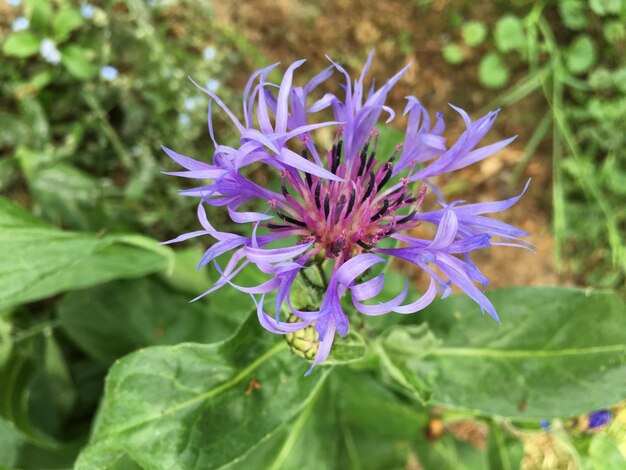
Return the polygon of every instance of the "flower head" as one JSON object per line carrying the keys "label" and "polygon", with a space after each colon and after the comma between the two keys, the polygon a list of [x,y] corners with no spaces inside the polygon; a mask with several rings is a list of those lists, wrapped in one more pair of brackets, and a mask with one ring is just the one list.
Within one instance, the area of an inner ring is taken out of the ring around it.
{"label": "flower head", "polygon": [[30,24],[30,22],[28,18],[24,17],[17,17],[12,23],[12,30],[15,32],[23,31],[29,28]]}
{"label": "flower head", "polygon": [[612,413],[608,410],[604,409],[602,410],[594,411],[588,415],[588,429],[595,429],[604,426],[610,422],[612,418]]}
{"label": "flower head", "polygon": [[[527,233],[483,215],[510,208],[522,195],[504,201],[473,204],[447,203],[429,178],[466,167],[485,158],[510,143],[511,139],[476,148],[499,114],[496,110],[473,122],[464,110],[454,107],[464,121],[467,128],[455,144],[446,146],[443,116],[438,113],[434,122],[416,97],[408,97],[404,114],[409,116],[404,142],[387,156],[379,153],[379,133],[375,126],[385,113],[389,123],[396,114],[384,104],[388,93],[408,68],[404,68],[378,89],[364,90],[364,79],[373,58],[371,53],[361,75],[354,83],[344,68],[334,62],[302,87],[294,85],[294,73],[305,61],[290,65],[279,84],[269,83],[268,76],[276,64],[253,73],[243,93],[243,120],[238,119],[210,89],[202,89],[209,97],[209,132],[216,148],[212,163],[201,162],[163,147],[167,154],[186,170],[168,174],[209,181],[204,185],[181,193],[199,198],[198,215],[202,230],[184,234],[166,244],[209,234],[217,240],[200,259],[199,268],[213,262],[221,277],[203,296],[229,284],[253,297],[261,326],[275,333],[320,340],[315,350],[314,366],[327,358],[336,334],[346,335],[350,325],[340,299],[349,295],[356,310],[365,315],[417,312],[431,303],[439,292],[447,296],[453,283],[497,320],[496,310],[479,287],[489,283],[469,257],[471,252],[497,244],[526,247],[520,238]],[[414,264],[430,275],[430,287],[415,301],[407,303],[408,285],[394,298],[385,302],[371,303],[383,290],[384,274],[370,274],[393,256]],[[217,143],[211,121],[213,101],[230,118],[241,137],[237,148]],[[294,303],[291,291],[298,276],[311,285],[311,272],[319,272],[320,304],[306,309]],[[208,221],[205,205],[224,207],[234,223],[250,226],[249,236],[219,231]],[[345,79],[342,96],[327,94],[312,102],[309,98],[318,86],[336,72]],[[233,280],[246,265],[254,265],[269,277],[265,283],[250,287],[236,285]],[[250,166],[254,164],[280,173],[280,185],[270,189],[257,183],[251,178]],[[313,137],[316,130],[327,127],[335,130],[331,148],[320,149]],[[433,225],[435,234],[430,240],[411,236],[411,230],[421,224]],[[424,212],[425,193],[432,192],[441,208]],[[275,293],[274,315],[266,313],[265,295]],[[325,109],[333,114],[332,120],[313,121]],[[224,267],[217,262],[217,257],[235,250]],[[281,320],[281,309],[289,309],[290,321]],[[294,332],[310,331],[313,326],[317,335]],[[264,212],[249,210],[262,204]],[[397,243],[393,248],[385,240]]]}
{"label": "flower head", "polygon": [[80,7],[80,11],[83,18],[89,20],[93,19],[94,16],[96,12],[96,9],[94,5],[87,3],[83,3]]}
{"label": "flower head", "polygon": [[55,43],[50,39],[46,39],[41,40],[40,47],[40,53],[45,60],[49,63],[55,65],[59,64],[61,60],[61,55]]}
{"label": "flower head", "polygon": [[112,66],[108,65],[107,66],[103,66],[100,70],[100,75],[102,79],[108,81],[112,81],[116,79],[118,77],[119,73],[118,69]]}

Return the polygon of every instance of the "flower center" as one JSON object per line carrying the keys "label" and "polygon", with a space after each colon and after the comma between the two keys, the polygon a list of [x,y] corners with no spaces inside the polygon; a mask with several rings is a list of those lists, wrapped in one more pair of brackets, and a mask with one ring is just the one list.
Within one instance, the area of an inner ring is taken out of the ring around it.
{"label": "flower center", "polygon": [[[339,133],[331,150],[327,152],[327,166],[330,171],[343,179],[343,181],[328,181],[309,174],[304,174],[304,180],[297,170],[284,170],[282,174],[282,190],[284,201],[273,200],[269,203],[283,223],[278,224],[268,223],[267,227],[273,231],[290,230],[301,236],[304,242],[312,241],[323,249],[327,258],[336,258],[340,256],[347,259],[375,247],[378,242],[398,231],[413,227],[419,224],[413,219],[425,194],[425,185],[416,196],[410,194],[406,178],[388,188],[393,172],[393,163],[402,146],[398,146],[392,156],[385,161],[376,160],[378,133],[373,129],[368,139],[361,149],[358,156],[347,161],[342,161],[343,142]],[[309,158],[306,146],[302,152],[302,157]]]}

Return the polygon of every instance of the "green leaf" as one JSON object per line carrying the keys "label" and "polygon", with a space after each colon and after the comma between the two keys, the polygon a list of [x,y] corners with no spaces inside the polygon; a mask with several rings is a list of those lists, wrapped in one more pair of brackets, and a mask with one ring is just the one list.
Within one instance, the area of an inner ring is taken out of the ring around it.
{"label": "green leaf", "polygon": [[232,333],[243,318],[221,310],[219,306],[210,306],[205,302],[190,303],[188,295],[176,293],[155,279],[145,278],[136,280],[117,281],[85,290],[77,291],[67,294],[58,305],[58,313],[61,326],[71,339],[92,357],[106,364],[126,354],[147,346],[175,344],[186,341],[211,342],[224,339]]}
{"label": "green leaf", "polygon": [[10,356],[13,346],[13,342],[11,333],[12,327],[11,322],[6,318],[0,315],[0,369],[2,368]]}
{"label": "green leaf", "polygon": [[418,366],[421,359],[437,347],[439,342],[425,323],[421,325],[401,326],[392,327],[381,335],[380,342],[377,349],[383,369],[393,381],[412,394],[423,404],[430,399],[430,388],[422,378],[413,373],[412,369]]}
{"label": "green leaf", "polygon": [[516,470],[520,468],[524,454],[524,450],[522,442],[503,429],[499,423],[491,422],[489,428],[488,449],[487,453],[488,457],[489,469],[494,470]]}
{"label": "green leaf", "polygon": [[96,69],[89,57],[90,53],[88,50],[79,46],[72,45],[61,48],[61,62],[72,76],[81,80],[86,80],[92,77],[95,73]]}
{"label": "green leaf", "polygon": [[487,29],[483,23],[479,21],[470,21],[463,24],[461,33],[464,40],[467,45],[471,47],[475,47],[483,43],[487,35]]}
{"label": "green leaf", "polygon": [[604,22],[603,27],[603,35],[607,42],[611,44],[615,44],[620,41],[626,40],[626,26],[622,21],[618,20],[608,21]]}
{"label": "green leaf", "polygon": [[612,406],[623,399],[623,377],[625,372],[626,332],[626,306],[615,294],[568,288],[512,288],[493,291],[489,296],[499,312],[501,325],[481,315],[476,305],[467,297],[455,297],[433,304],[418,317],[429,324],[435,335],[444,341],[413,371],[419,374],[436,374],[431,381],[434,403],[488,415],[534,420],[573,416]]}
{"label": "green leaf", "polygon": [[590,0],[589,4],[591,8],[594,13],[600,16],[604,16],[612,14],[618,14],[622,6],[622,0]]}
{"label": "green leaf", "polygon": [[453,65],[457,65],[462,63],[465,59],[465,55],[462,49],[459,45],[452,43],[446,44],[443,48],[442,52],[444,59],[447,62]]}
{"label": "green leaf", "polygon": [[620,450],[620,441],[616,442],[604,434],[596,434],[591,440],[589,448],[589,457],[586,459],[589,470],[620,470],[624,468],[625,457]]}
{"label": "green leaf", "polygon": [[485,452],[480,451],[469,443],[458,440],[452,435],[447,433],[433,442],[426,440],[423,436],[415,441],[413,444],[417,457],[423,468],[428,469],[480,470],[488,469]]}
{"label": "green leaf", "polygon": [[493,89],[501,88],[508,82],[510,75],[508,68],[504,63],[499,55],[495,53],[487,53],[481,60],[479,67],[479,80],[483,86]]}
{"label": "green leaf", "polygon": [[53,27],[54,40],[58,44],[68,39],[71,33],[83,24],[83,18],[78,10],[71,8],[65,8],[57,13],[54,18],[52,27]]}
{"label": "green leaf", "polygon": [[565,59],[568,70],[572,73],[576,75],[582,74],[586,72],[594,65],[596,58],[595,46],[590,36],[586,35],[579,35],[570,45],[566,53]]}
{"label": "green leaf", "polygon": [[367,351],[367,347],[363,337],[352,328],[345,337],[337,337],[333,343],[333,347],[327,360],[325,363],[330,364],[344,364],[358,361],[364,357]]}
{"label": "green leaf", "polygon": [[31,26],[34,30],[43,31],[47,30],[49,24],[53,18],[53,14],[52,3],[48,0],[26,0],[31,9],[31,19],[30,17]]}
{"label": "green leaf", "polygon": [[243,458],[306,408],[325,381],[329,368],[319,368],[309,377],[302,376],[309,365],[292,355],[287,348],[286,342],[262,330],[253,314],[237,333],[227,341],[207,345],[191,344],[151,347],[123,358],[111,368],[107,381],[104,398],[89,445],[81,454],[76,469],[107,468],[125,455],[142,468],[217,468],[229,465]]}
{"label": "green leaf", "polygon": [[[199,247],[191,247],[187,248],[179,248],[174,251],[174,265],[171,273],[158,273],[163,281],[173,288],[181,292],[186,292],[195,296],[200,294],[207,290],[212,286],[214,281],[210,279],[207,269],[196,270],[199,261],[202,257],[204,251]],[[245,310],[247,312],[251,310],[253,306],[251,303]]]}
{"label": "green leaf", "polygon": [[522,22],[517,16],[511,15],[506,15],[497,22],[494,33],[495,44],[499,51],[504,52],[515,51],[524,52],[527,46],[527,41]]}
{"label": "green leaf", "polygon": [[20,31],[10,35],[3,46],[3,52],[8,56],[18,57],[22,58],[31,56],[39,52],[40,40],[35,34],[30,31]]}
{"label": "green leaf", "polygon": [[562,20],[566,27],[575,30],[580,30],[587,26],[588,22],[588,15],[586,3],[582,0],[560,0],[558,4],[559,13]]}
{"label": "green leaf", "polygon": [[138,235],[103,235],[61,231],[46,224],[4,198],[0,198],[0,308],[45,298],[64,291],[89,287],[115,279],[137,277],[164,269],[170,261],[171,250],[159,246],[154,241]]}
{"label": "green leaf", "polygon": [[75,229],[84,229],[95,228],[103,222],[97,216],[101,214],[97,211],[101,196],[101,190],[98,186],[98,181],[86,173],[68,164],[61,163],[40,169],[34,169],[26,174],[33,197],[44,218],[52,223]]}
{"label": "green leaf", "polygon": [[65,445],[47,440],[38,440],[28,436],[20,431],[9,421],[0,416],[0,468],[36,469],[47,468],[70,468],[80,445],[74,444]]}

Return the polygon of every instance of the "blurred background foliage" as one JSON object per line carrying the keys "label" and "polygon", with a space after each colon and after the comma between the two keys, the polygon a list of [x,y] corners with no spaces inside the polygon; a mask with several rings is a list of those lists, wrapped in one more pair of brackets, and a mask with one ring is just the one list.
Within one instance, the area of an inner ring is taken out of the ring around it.
{"label": "blurred background foliage", "polygon": [[[625,290],[626,257],[626,3],[622,0],[574,0],[491,2],[424,0],[379,2],[344,0],[275,0],[211,2],[176,0],[126,1],[0,0],[0,231],[0,284],[0,467],[66,468],[87,438],[109,364],[125,354],[145,346],[189,341],[210,342],[229,336],[249,308],[249,300],[224,291],[219,301],[231,304],[234,315],[220,315],[213,298],[189,306],[186,301],[209,286],[208,274],[193,272],[199,246],[172,251],[153,247],[154,243],[197,228],[193,201],[177,195],[182,183],[159,174],[174,167],[159,149],[162,144],[200,159],[210,159],[212,151],[206,125],[207,99],[186,77],[216,92],[235,110],[241,105],[241,90],[251,71],[270,63],[309,59],[308,76],[327,65],[325,53],[358,71],[371,47],[378,51],[373,74],[379,83],[410,60],[415,66],[390,97],[393,108],[401,109],[403,96],[415,93],[431,111],[446,111],[447,101],[477,112],[503,107],[495,133],[520,136],[497,164],[488,161],[445,184],[447,196],[495,199],[517,192],[527,177],[535,178],[531,189],[509,220],[534,234],[541,258],[501,251],[482,260],[495,285],[562,283]],[[577,468],[582,460],[590,468],[613,468],[604,459],[621,462],[612,444],[622,437],[624,423],[614,422],[612,430],[597,435],[578,423],[558,422],[553,433],[485,429],[484,424],[458,419],[437,408],[423,428],[438,451],[426,468],[458,467],[516,468],[493,462],[490,446],[498,436],[509,439],[527,468]],[[215,125],[223,143],[234,142],[226,121],[218,113]],[[218,212],[210,214],[217,225],[229,222]],[[55,243],[62,239],[64,252],[55,258]],[[15,253],[24,266],[15,267]]]}

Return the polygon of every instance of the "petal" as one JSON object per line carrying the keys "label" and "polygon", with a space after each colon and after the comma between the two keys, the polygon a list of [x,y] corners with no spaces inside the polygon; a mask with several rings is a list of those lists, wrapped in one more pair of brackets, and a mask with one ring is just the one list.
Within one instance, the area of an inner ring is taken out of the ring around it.
{"label": "petal", "polygon": [[372,266],[379,263],[384,263],[386,260],[375,254],[368,253],[366,254],[362,254],[350,259],[339,267],[336,272],[336,278],[339,283],[346,287],[348,287],[355,279]]}
{"label": "petal", "polygon": [[246,246],[245,249],[246,255],[249,260],[253,262],[268,263],[284,261],[291,259],[303,253],[312,246],[312,241],[311,243],[293,246],[294,247],[271,249],[263,249]]}

